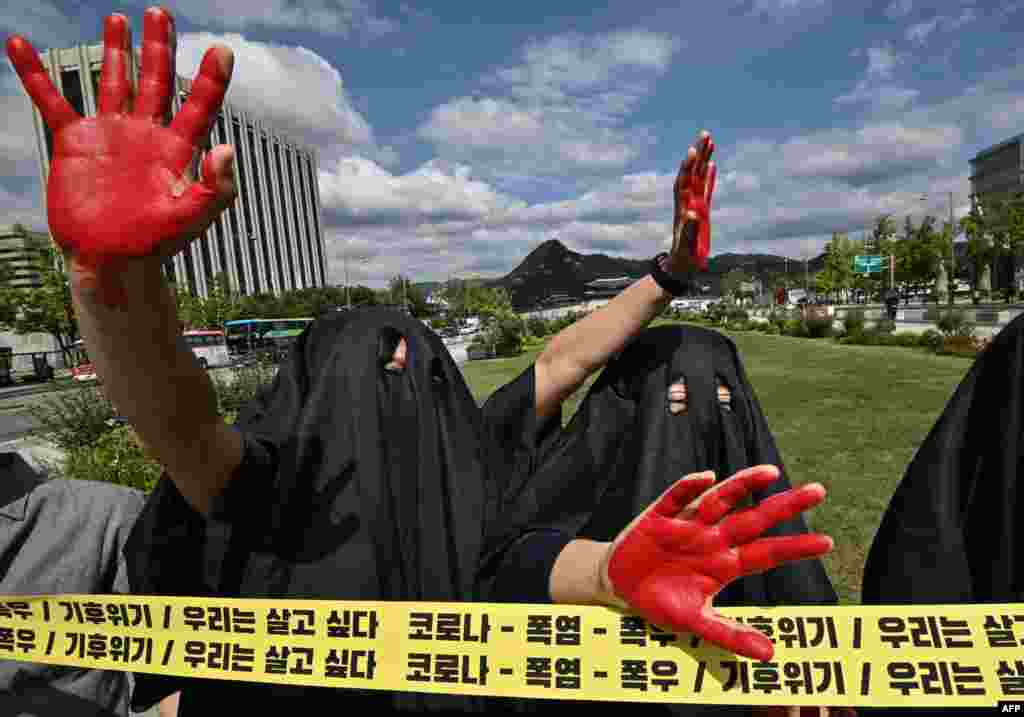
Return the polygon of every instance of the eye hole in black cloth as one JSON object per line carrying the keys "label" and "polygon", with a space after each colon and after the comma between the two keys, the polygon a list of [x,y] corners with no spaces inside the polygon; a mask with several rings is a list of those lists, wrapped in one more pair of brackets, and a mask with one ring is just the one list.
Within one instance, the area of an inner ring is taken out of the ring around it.
{"label": "eye hole in black cloth", "polygon": [[391,327],[384,327],[379,331],[378,350],[378,361],[381,368],[387,370],[398,370],[396,369],[387,369],[386,366],[393,360],[393,356],[403,336],[398,330]]}

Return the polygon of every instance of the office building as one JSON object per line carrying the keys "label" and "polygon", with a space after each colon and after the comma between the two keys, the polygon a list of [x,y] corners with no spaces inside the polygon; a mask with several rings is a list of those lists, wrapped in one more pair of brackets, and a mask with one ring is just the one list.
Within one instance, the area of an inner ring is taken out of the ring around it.
{"label": "office building", "polygon": [[35,266],[41,254],[40,241],[44,249],[49,241],[49,235],[44,232],[31,231],[19,224],[0,225],[0,264],[5,272],[10,270],[10,278],[4,283],[11,288],[35,288],[41,286],[41,278]]}
{"label": "office building", "polygon": [[[225,101],[205,149],[221,144],[231,144],[236,152],[235,175],[238,197],[231,207],[227,208],[205,234],[166,262],[167,276],[194,294],[206,297],[214,285],[215,277],[223,273],[234,290],[247,295],[326,286],[326,251],[322,228],[316,152],[285,137],[265,123]],[[41,59],[55,85],[78,112],[86,116],[95,115],[103,49],[101,45],[83,45],[41,52]],[[33,108],[42,182],[45,191],[53,140],[39,113]],[[177,76],[173,112],[177,112],[188,95],[191,81]],[[131,66],[133,82],[137,85],[140,56],[136,49]]]}
{"label": "office building", "polygon": [[[970,162],[971,170],[970,179],[973,198],[982,200],[1010,198],[1024,192],[1024,134],[1020,134],[979,152]],[[1017,257],[1013,256],[999,256],[994,263],[993,288],[1003,288],[1015,283],[1018,290],[1024,290],[1024,272]]]}
{"label": "office building", "polygon": [[981,151],[970,161],[971,171],[970,178],[973,195],[981,197],[1007,197],[1024,191],[1024,133]]}

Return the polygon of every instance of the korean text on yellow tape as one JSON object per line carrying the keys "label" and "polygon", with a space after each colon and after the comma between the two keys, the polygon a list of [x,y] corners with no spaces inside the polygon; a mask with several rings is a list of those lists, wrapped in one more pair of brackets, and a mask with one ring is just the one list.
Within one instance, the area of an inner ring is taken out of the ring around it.
{"label": "korean text on yellow tape", "polygon": [[599,607],[473,603],[448,604],[87,595],[0,597],[0,659],[110,670],[297,685],[573,700],[751,705],[807,705],[949,707],[989,706],[1024,699],[1024,604],[932,606],[724,608],[720,612],[762,631],[776,644],[773,662],[761,663],[727,653],[690,635],[670,633],[627,613]]}

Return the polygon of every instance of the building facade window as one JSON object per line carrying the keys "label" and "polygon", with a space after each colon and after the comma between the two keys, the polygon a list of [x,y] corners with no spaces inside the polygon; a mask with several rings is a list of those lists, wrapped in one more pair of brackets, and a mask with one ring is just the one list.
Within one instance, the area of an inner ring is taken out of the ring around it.
{"label": "building facade window", "polygon": [[61,80],[63,95],[80,116],[85,116],[84,102],[84,98],[78,69],[66,70],[61,73]]}
{"label": "building facade window", "polygon": [[285,279],[286,275],[282,259],[281,244],[277,223],[277,213],[274,198],[274,178],[271,170],[270,155],[267,138],[261,136],[262,156],[262,164],[265,175],[268,192],[268,206],[270,217],[270,225],[271,231],[268,239],[272,240],[274,255],[276,259],[277,274],[280,288],[285,289]]}
{"label": "building facade window", "polygon": [[293,290],[299,288],[296,278],[295,265],[296,258],[293,254],[292,248],[291,225],[289,221],[290,207],[287,202],[284,184],[284,175],[282,171],[281,156],[281,143],[274,142],[274,157],[278,180],[279,194],[283,211],[282,222],[285,234],[282,238],[287,266],[291,282],[290,286]]}
{"label": "building facade window", "polygon": [[323,246],[319,217],[317,198],[317,191],[316,178],[313,171],[313,162],[308,160],[306,168],[309,185],[309,190],[311,201],[311,208],[315,233],[313,238],[315,247],[318,264],[318,271],[326,284],[325,267],[324,259],[322,254]]}

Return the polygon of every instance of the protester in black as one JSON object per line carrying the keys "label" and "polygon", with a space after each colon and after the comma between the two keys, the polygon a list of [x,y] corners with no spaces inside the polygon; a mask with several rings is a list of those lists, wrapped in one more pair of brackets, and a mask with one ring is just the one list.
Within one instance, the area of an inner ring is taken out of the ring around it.
{"label": "protester in black", "polygon": [[[513,566],[527,563],[532,541],[575,537],[607,541],[679,476],[710,469],[723,478],[747,467],[766,463],[783,468],[782,460],[733,341],[709,329],[686,326],[661,326],[645,330],[602,373],[563,432],[545,440],[542,465],[516,502],[521,513],[504,516],[510,532],[536,536],[513,545],[525,558],[503,562],[500,574],[495,571],[485,576],[496,600],[516,602],[524,581]],[[714,599],[717,606],[828,605],[839,601],[820,559],[791,563],[767,572],[738,579]],[[728,714],[740,715],[757,714],[752,708],[687,705],[644,707],[645,711],[677,715]],[[805,521],[798,516],[769,530],[765,536],[809,533]],[[757,503],[791,487],[784,471],[775,485],[752,499]],[[547,709],[543,703],[522,704],[524,711]]]}
{"label": "protester in black", "polygon": [[[910,463],[884,515],[869,552],[862,585],[862,600],[865,605],[1024,603],[1024,531],[1021,520],[1020,477],[1024,457],[1024,315],[1005,327],[974,363]],[[907,709],[863,711],[867,714],[922,715],[927,711]],[[943,711],[958,715],[990,714],[992,709]]]}

